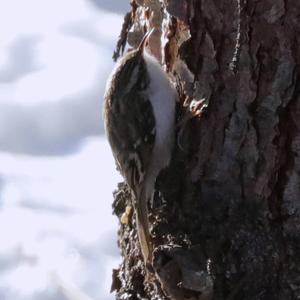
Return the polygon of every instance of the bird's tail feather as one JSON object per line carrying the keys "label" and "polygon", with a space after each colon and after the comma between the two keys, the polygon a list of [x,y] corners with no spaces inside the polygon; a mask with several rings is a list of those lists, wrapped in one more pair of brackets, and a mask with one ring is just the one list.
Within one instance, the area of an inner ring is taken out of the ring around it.
{"label": "bird's tail feather", "polygon": [[140,191],[137,193],[136,214],[136,219],[138,236],[142,253],[146,266],[151,265],[152,265],[152,255],[153,247],[151,239],[150,232],[148,216],[148,207],[147,205],[149,196],[145,187],[142,187]]}

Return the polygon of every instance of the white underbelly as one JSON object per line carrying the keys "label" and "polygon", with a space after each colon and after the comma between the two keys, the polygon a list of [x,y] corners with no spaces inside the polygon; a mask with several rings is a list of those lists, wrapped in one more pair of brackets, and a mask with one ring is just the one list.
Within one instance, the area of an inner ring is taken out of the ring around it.
{"label": "white underbelly", "polygon": [[175,107],[177,94],[175,89],[171,84],[164,71],[155,58],[150,55],[146,51],[145,58],[150,78],[149,91],[150,100],[152,104],[156,127],[155,143],[153,151],[154,165],[153,172],[157,174],[152,174],[157,176],[160,170],[169,164],[173,147],[175,135]]}

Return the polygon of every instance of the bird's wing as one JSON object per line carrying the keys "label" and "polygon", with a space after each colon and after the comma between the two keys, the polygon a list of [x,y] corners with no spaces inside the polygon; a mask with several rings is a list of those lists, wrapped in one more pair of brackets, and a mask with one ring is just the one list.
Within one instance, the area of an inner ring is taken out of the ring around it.
{"label": "bird's wing", "polygon": [[133,192],[135,196],[135,201],[136,219],[138,235],[145,263],[152,262],[152,246],[150,237],[147,204],[151,192],[148,187],[146,178],[148,167],[151,162],[153,149],[155,140],[155,120],[151,104],[145,93],[141,92],[134,92],[120,98],[109,98],[115,103],[105,101],[105,125],[109,142],[113,151],[117,166]]}
{"label": "bird's wing", "polygon": [[136,92],[134,93],[129,93],[114,105],[114,110],[108,108],[106,118],[108,138],[111,145],[118,168],[129,185],[135,194],[137,195],[139,187],[143,181],[150,161],[155,139],[155,121],[151,104],[144,92]]}

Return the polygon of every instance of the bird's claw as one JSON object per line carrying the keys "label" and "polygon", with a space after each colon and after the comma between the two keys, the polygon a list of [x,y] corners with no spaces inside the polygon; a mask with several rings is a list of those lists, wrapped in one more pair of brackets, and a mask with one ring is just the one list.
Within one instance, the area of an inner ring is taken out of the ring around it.
{"label": "bird's claw", "polygon": [[199,118],[201,117],[204,111],[207,106],[206,99],[195,100],[191,100],[189,99],[191,98],[187,97],[184,103],[184,106],[187,107],[187,108],[181,120],[177,123],[176,127],[179,128],[177,138],[177,143],[179,147],[182,151],[185,151],[184,143],[183,141],[185,134],[185,130],[186,126],[190,120],[196,117]]}
{"label": "bird's claw", "polygon": [[[207,106],[205,97],[199,100],[196,100],[194,99],[190,101],[190,99],[188,96],[184,103],[185,104],[183,105],[188,107],[184,115],[181,120],[177,123],[177,127],[182,127],[190,120],[196,117],[200,118],[203,113],[204,110]],[[186,103],[189,102],[189,104]]]}

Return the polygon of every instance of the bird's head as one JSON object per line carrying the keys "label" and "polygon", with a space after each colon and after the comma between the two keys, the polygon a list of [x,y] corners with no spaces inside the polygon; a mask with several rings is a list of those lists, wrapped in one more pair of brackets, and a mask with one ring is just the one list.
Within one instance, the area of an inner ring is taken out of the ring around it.
{"label": "bird's head", "polygon": [[137,49],[131,51],[126,54],[121,58],[114,71],[112,81],[113,79],[117,91],[128,92],[133,88],[139,90],[147,87],[149,79],[148,76],[146,63],[144,58],[145,48],[148,42],[149,37],[152,33],[153,29],[146,33],[139,45]]}

